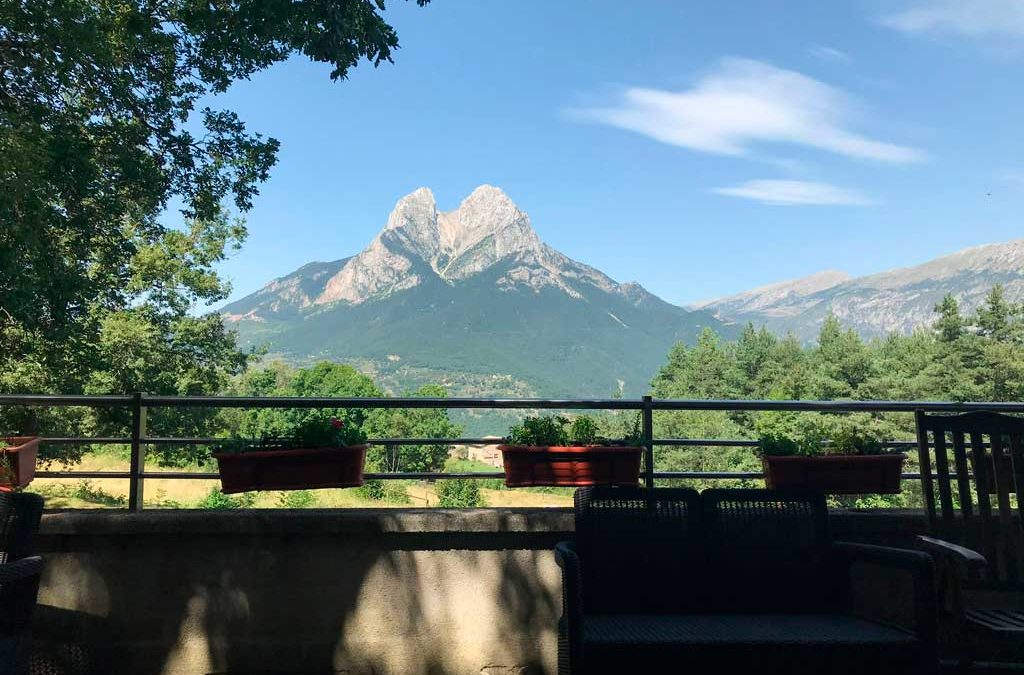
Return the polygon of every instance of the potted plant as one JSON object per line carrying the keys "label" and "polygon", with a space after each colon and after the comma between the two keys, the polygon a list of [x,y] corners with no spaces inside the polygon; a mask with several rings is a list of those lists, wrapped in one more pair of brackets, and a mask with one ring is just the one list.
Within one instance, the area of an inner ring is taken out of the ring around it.
{"label": "potted plant", "polygon": [[218,447],[213,454],[217,461],[224,494],[263,490],[291,490],[325,488],[356,487],[363,485],[363,470],[367,447],[365,434],[359,426],[339,419],[310,415],[294,425],[285,436],[229,443]]}
{"label": "potted plant", "polygon": [[40,438],[32,435],[32,437],[0,437],[0,491],[9,491],[27,486],[34,478],[37,455]]}
{"label": "potted plant", "polygon": [[612,441],[598,437],[598,423],[584,415],[571,420],[563,416],[527,417],[519,424],[511,427],[506,444],[498,446],[503,458],[506,487],[551,486],[638,485],[642,449],[638,444],[639,436],[621,441]]}
{"label": "potted plant", "polygon": [[837,418],[814,414],[765,414],[758,422],[759,444],[764,469],[766,485],[770,488],[806,488],[837,495],[860,494],[895,494],[900,492],[902,470],[906,455],[902,453],[886,453],[884,446],[884,427],[878,420],[869,416],[853,416]]}

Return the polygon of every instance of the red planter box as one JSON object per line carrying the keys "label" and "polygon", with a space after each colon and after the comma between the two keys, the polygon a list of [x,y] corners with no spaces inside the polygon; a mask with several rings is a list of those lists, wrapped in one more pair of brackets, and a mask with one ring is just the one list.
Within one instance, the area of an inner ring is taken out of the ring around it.
{"label": "red planter box", "polygon": [[900,492],[902,467],[907,455],[901,454],[882,455],[778,456],[766,456],[762,458],[767,488],[807,488],[830,494],[895,494]]}
{"label": "red planter box", "polygon": [[311,448],[279,450],[258,450],[236,453],[213,453],[217,460],[222,484],[222,491],[227,494],[241,492],[267,490],[290,490],[353,487],[363,486],[363,474],[367,445],[357,445],[339,448]]}
{"label": "red planter box", "polygon": [[[4,461],[0,469],[0,490],[8,491],[16,487],[26,487],[34,478],[38,448],[40,441],[40,437],[4,437],[0,439],[8,445],[0,451]],[[14,476],[7,475],[8,465]]]}
{"label": "red planter box", "polygon": [[634,486],[638,484],[641,459],[643,449],[638,447],[602,446],[571,446],[565,447],[502,445],[498,448],[502,452],[505,474],[505,484],[509,487],[554,486],[575,487],[597,485]]}

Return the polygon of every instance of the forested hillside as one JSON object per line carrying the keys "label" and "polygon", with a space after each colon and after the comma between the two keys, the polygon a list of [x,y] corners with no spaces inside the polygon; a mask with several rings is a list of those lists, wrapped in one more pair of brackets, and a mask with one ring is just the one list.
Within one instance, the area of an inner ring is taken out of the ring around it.
{"label": "forested hillside", "polygon": [[[749,324],[737,341],[723,340],[712,331],[705,331],[694,347],[677,344],[651,384],[655,397],[738,399],[1024,401],[1024,308],[1006,300],[1001,286],[994,287],[978,311],[965,316],[955,299],[947,297],[936,307],[933,327],[907,335],[893,334],[884,339],[864,341],[854,329],[845,328],[833,314],[827,317],[814,345],[808,346],[792,335],[782,338]],[[759,418],[779,413],[698,411],[656,414],[655,433],[660,437],[754,439]],[[760,461],[749,448],[663,448],[656,453],[658,470],[760,471]],[[871,416],[886,427],[890,439],[914,439],[912,415],[889,413]],[[901,498],[874,497],[862,502],[897,504],[913,501],[917,485],[909,485]]]}

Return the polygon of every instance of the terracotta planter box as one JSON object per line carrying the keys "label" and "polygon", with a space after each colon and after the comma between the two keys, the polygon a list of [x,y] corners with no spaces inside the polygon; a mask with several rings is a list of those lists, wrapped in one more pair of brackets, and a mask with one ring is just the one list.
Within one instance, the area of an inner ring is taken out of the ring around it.
{"label": "terracotta planter box", "polygon": [[906,454],[888,454],[863,456],[847,455],[813,456],[766,456],[762,458],[767,488],[807,488],[830,494],[895,494],[900,492],[902,469]]}
{"label": "terracotta planter box", "polygon": [[634,486],[638,484],[641,459],[643,449],[639,447],[607,446],[537,446],[501,445],[498,449],[502,452],[505,474],[505,485],[509,487],[551,486],[576,487],[596,485]]}
{"label": "terracotta planter box", "polygon": [[[15,487],[26,487],[34,478],[38,448],[40,441],[40,437],[5,437],[0,440],[8,445],[0,451],[4,461],[0,470],[0,490],[8,491]],[[12,472],[13,476],[7,474],[7,467]]]}
{"label": "terracotta planter box", "polygon": [[357,445],[339,448],[312,448],[277,450],[257,450],[235,453],[213,453],[218,463],[223,492],[228,494],[251,491],[286,490],[355,487],[363,485],[363,474],[367,445]]}

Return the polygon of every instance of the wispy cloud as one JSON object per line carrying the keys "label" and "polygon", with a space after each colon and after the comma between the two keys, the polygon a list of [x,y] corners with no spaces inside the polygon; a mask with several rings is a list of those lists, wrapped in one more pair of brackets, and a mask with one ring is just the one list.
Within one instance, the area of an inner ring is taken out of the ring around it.
{"label": "wispy cloud", "polygon": [[903,11],[881,17],[881,23],[892,28],[909,33],[939,33],[956,34],[974,38],[993,36],[1014,37],[1024,37],[1024,0],[931,0],[914,5]]}
{"label": "wispy cloud", "polygon": [[834,205],[867,206],[875,203],[860,192],[842,188],[825,183],[788,180],[752,180],[737,186],[712,189],[713,193],[757,201],[764,204],[788,206],[797,205]]}
{"label": "wispy cloud", "polygon": [[821,45],[813,45],[808,48],[808,52],[813,56],[823,61],[839,62],[846,63],[852,60],[849,54],[843,51],[833,47]]}
{"label": "wispy cloud", "polygon": [[808,146],[850,157],[897,163],[917,161],[923,158],[923,152],[913,148],[872,139],[846,129],[852,101],[840,90],[797,72],[778,68],[755,60],[727,58],[688,90],[680,92],[635,87],[626,89],[614,105],[579,111],[587,118],[606,124],[640,133],[662,142],[704,152],[728,155],[744,155],[750,153],[750,146],[757,143],[787,143]]}

